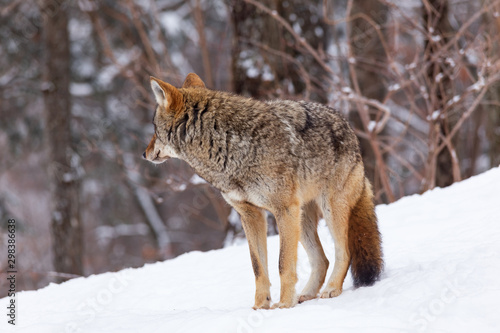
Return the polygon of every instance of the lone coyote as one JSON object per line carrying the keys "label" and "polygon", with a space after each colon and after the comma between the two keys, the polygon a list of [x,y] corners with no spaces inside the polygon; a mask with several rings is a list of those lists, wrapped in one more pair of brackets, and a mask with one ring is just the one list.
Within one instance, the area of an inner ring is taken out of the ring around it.
{"label": "lone coyote", "polygon": [[[330,298],[341,294],[344,279],[350,264],[355,287],[372,285],[378,278],[383,268],[381,240],[377,225],[371,186],[365,175],[358,141],[353,131],[341,114],[326,106],[314,102],[281,100],[261,101],[224,92],[207,89],[201,79],[191,72],[180,89],[153,77],[150,81],[157,103],[153,121],[155,133],[142,157],[154,163],[161,163],[172,157],[184,160],[203,178],[220,190],[224,198],[240,215],[248,241],[256,285],[254,309],[267,308],[288,308],[315,297]],[[279,269],[281,284],[280,301],[271,306],[270,287],[267,262],[267,228],[264,210],[271,212],[276,217],[280,240]],[[333,272],[321,294],[320,289],[324,282],[329,264],[317,234],[318,219],[325,218],[335,244],[335,262]],[[298,299],[295,295],[297,251],[299,239],[306,251],[312,268],[311,276]]]}

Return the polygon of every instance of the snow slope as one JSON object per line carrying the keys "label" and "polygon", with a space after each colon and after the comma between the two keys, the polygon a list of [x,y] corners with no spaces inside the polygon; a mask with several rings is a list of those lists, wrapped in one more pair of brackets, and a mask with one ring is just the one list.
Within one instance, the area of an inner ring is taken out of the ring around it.
{"label": "snow slope", "polygon": [[[285,310],[252,310],[254,291],[254,279],[246,244],[206,253],[192,252],[168,261],[147,265],[141,268],[75,279],[60,285],[53,284],[41,290],[18,293],[18,323],[15,332],[172,332],[420,332],[500,332],[498,317],[500,305],[500,192],[500,169],[496,168],[445,189],[436,189],[425,194],[406,197],[393,204],[377,206],[380,227],[383,237],[386,268],[381,280],[372,287],[353,289],[350,273],[345,281],[343,294],[333,299],[315,299]],[[272,298],[276,302],[279,297],[278,252],[278,237],[270,237],[268,241]],[[298,269],[299,274],[298,293],[305,284],[310,270],[305,253],[300,247]],[[333,261],[333,243],[325,225],[320,223],[320,234],[327,256]],[[8,298],[0,299],[0,332],[10,332],[13,328],[7,324],[6,309]]]}

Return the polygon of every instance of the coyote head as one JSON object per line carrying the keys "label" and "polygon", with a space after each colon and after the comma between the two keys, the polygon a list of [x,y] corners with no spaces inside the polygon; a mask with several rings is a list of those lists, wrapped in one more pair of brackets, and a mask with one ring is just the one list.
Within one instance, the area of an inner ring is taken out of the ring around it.
{"label": "coyote head", "polygon": [[[143,154],[143,158],[157,164],[161,163],[172,157],[178,157],[173,147],[168,144],[169,131],[171,131],[171,127],[177,118],[181,117],[185,108],[183,95],[181,91],[173,86],[156,78],[152,77],[150,79],[151,87],[154,93],[157,104],[153,119],[153,124],[155,128],[155,133]],[[182,88],[206,88],[203,82],[194,72],[187,75]]]}

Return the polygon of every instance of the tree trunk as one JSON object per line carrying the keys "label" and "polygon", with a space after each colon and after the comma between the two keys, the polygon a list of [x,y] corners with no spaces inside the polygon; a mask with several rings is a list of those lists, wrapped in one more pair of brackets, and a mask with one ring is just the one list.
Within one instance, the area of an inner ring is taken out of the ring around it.
{"label": "tree trunk", "polygon": [[157,210],[153,200],[147,190],[140,186],[141,181],[139,172],[136,170],[136,166],[132,157],[130,154],[123,154],[123,163],[128,183],[133,190],[136,198],[145,216],[147,222],[151,230],[156,241],[158,250],[157,255],[157,259],[160,260],[168,259],[173,257],[172,241],[171,241],[169,233],[162,219]]}
{"label": "tree trunk", "polygon": [[[250,16],[256,10],[248,5],[242,0],[231,0],[228,5],[231,17],[232,29],[233,30],[232,37],[231,60],[232,88],[235,93],[239,94],[243,94],[245,91],[246,72],[239,63],[240,55],[243,49],[242,41],[239,39],[245,34],[245,28],[243,24],[245,21],[245,13]],[[248,12],[252,9],[252,13]]]}
{"label": "tree trunk", "polygon": [[376,0],[354,0],[351,13],[351,17],[357,17],[352,20],[350,33],[351,47],[354,56],[356,60],[356,72],[360,89],[363,95],[368,98],[383,101],[387,91],[382,83],[383,73],[386,67],[387,59],[383,45],[374,27],[365,17],[369,18],[380,27],[382,36],[384,36],[388,10],[387,6],[380,1]]}
{"label": "tree trunk", "polygon": [[[488,146],[490,165],[491,168],[500,166],[500,106],[493,104],[485,107],[485,111],[487,116],[486,127],[486,133],[489,143],[489,148]],[[500,17],[492,13],[492,15],[484,15],[485,21],[490,30],[490,36],[497,36],[500,32]],[[486,98],[489,100],[496,101],[500,101],[500,87],[498,84],[491,87]],[[494,57],[500,52],[500,45],[497,43],[492,43],[491,56]],[[489,2],[482,0],[483,6]]]}
{"label": "tree trunk", "polygon": [[82,231],[79,209],[79,182],[80,173],[79,158],[73,151],[70,125],[71,119],[71,98],[69,90],[70,80],[70,54],[68,30],[68,19],[65,6],[53,0],[45,0],[40,2],[43,19],[44,64],[42,89],[44,93],[46,128],[45,134],[49,153],[49,179],[51,186],[52,216],[51,227],[52,234],[53,266],[61,282],[67,274],[83,275],[82,256],[83,252]]}
{"label": "tree trunk", "polygon": [[453,30],[448,20],[448,0],[429,0],[424,3],[423,8],[423,23],[430,36],[425,36],[425,49],[424,60],[427,66],[427,74],[428,84],[432,106],[431,113],[436,111],[441,112],[439,117],[430,117],[430,141],[429,158],[426,189],[434,188],[434,186],[443,187],[451,185],[455,181],[452,170],[454,166],[451,151],[455,151],[453,147],[456,143],[456,139],[452,140],[452,147],[447,147],[437,153],[433,148],[437,147],[442,141],[440,137],[448,134],[449,130],[456,122],[455,116],[449,117],[450,112],[444,115],[443,111],[450,98],[450,92],[451,80],[449,75],[452,70],[446,60],[444,55],[437,58],[433,58],[444,44],[446,44]]}
{"label": "tree trunk", "polygon": [[[355,17],[351,22],[350,36],[352,55],[356,61],[354,66],[355,70],[355,75],[360,92],[364,97],[377,100],[382,102],[385,99],[386,91],[384,84],[382,84],[387,61],[387,57],[379,36],[373,26],[366,18],[367,17],[380,27],[380,33],[385,36],[385,27],[388,9],[386,5],[377,0],[354,0],[350,17]],[[374,193],[379,193],[383,186],[377,175],[381,172],[386,172],[376,167],[376,156],[371,144],[368,139],[360,138],[360,143],[366,174],[374,186]],[[362,121],[359,112],[351,112],[349,116],[350,120],[356,128],[363,128]],[[380,199],[377,195],[377,200],[384,202],[388,202],[391,195],[387,194]]]}

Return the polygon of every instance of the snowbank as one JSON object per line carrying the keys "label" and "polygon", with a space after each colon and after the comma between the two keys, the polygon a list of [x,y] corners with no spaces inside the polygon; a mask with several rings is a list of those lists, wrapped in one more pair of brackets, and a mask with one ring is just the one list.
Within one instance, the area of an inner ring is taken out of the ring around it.
{"label": "snowbank", "polygon": [[[377,211],[384,244],[385,271],[380,281],[372,287],[353,289],[350,275],[346,278],[343,294],[333,299],[315,299],[285,310],[252,310],[254,291],[254,280],[247,245],[237,246],[206,253],[192,252],[171,260],[133,269],[76,279],[60,285],[53,284],[38,291],[20,292],[17,297],[18,314],[15,332],[173,332],[420,332],[499,332],[498,313],[500,294],[500,259],[500,169],[496,168],[445,189],[435,189],[424,194],[406,197],[393,204],[378,206]],[[272,300],[277,301],[279,297],[278,252],[278,237],[270,237],[268,241]],[[306,283],[310,269],[305,252],[300,247],[298,269],[299,276],[298,293]],[[333,243],[325,225],[320,223],[320,236],[327,255],[333,264]],[[8,298],[0,299],[1,317],[0,332],[15,331],[6,321]]]}

